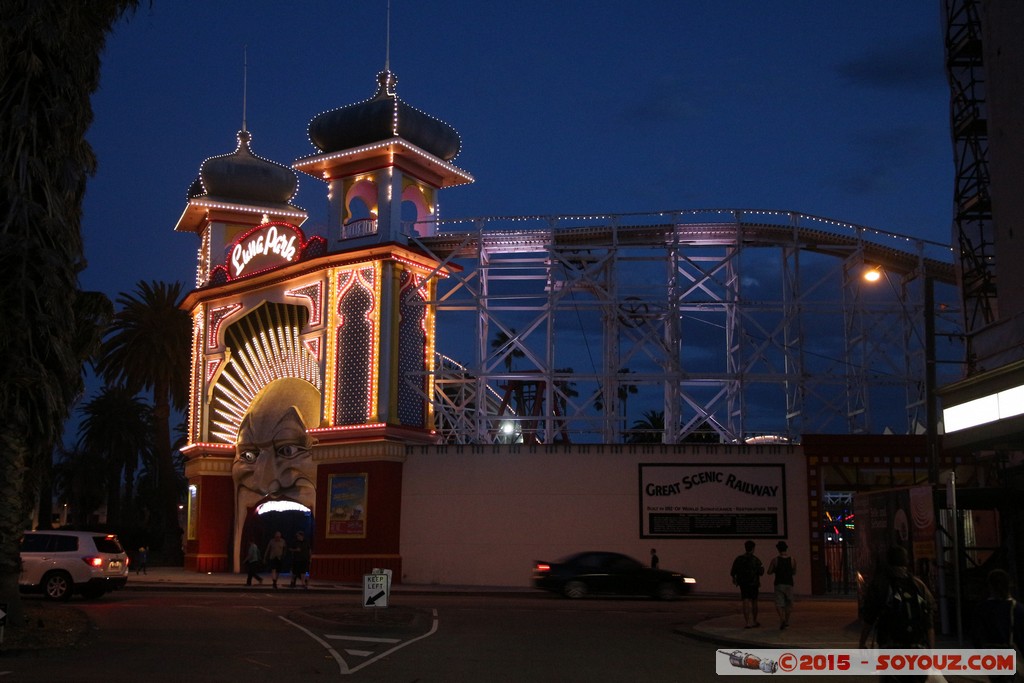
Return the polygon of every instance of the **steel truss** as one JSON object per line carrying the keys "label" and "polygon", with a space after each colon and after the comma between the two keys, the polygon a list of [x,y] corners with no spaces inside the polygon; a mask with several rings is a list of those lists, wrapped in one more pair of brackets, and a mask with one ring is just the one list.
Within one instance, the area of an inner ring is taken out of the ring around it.
{"label": "steel truss", "polygon": [[[417,238],[410,229],[410,243],[449,270],[431,301],[437,316],[437,349],[447,355],[434,369],[432,401],[440,437],[449,443],[532,442],[618,443],[625,440],[673,443],[696,440],[736,442],[760,437],[799,440],[801,433],[922,432],[926,413],[925,287],[930,282],[944,288],[937,301],[956,301],[951,247],[793,212],[716,210],[593,216],[497,217],[439,222],[435,236]],[[933,312],[947,357],[961,360],[958,311],[944,307]],[[867,269],[878,269],[885,276],[872,286],[861,279]]]}
{"label": "steel truss", "polygon": [[950,87],[950,113],[955,169],[953,239],[957,246],[965,324],[968,342],[967,357],[972,364],[976,359],[971,344],[972,334],[998,318],[997,306],[995,228],[993,223],[988,156],[988,111],[981,14],[981,3],[977,0],[943,0],[944,11],[946,72]]}

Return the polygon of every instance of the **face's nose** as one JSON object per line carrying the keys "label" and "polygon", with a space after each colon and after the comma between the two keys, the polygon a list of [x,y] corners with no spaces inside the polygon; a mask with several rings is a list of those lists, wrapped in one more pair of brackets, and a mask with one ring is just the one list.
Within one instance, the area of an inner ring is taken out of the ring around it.
{"label": "face's nose", "polygon": [[253,480],[257,490],[265,495],[275,495],[280,491],[281,487],[280,483],[277,477],[277,470],[274,450],[271,448],[261,448],[258,455],[253,473]]}

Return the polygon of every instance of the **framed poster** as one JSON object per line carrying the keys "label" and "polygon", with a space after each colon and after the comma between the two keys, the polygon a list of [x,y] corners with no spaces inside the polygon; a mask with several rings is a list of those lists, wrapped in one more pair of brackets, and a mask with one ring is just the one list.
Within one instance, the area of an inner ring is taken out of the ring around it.
{"label": "framed poster", "polygon": [[640,535],[645,538],[778,538],[788,536],[787,526],[784,464],[750,465],[715,463],[675,464],[639,464]]}
{"label": "framed poster", "polygon": [[337,474],[329,475],[328,483],[329,495],[326,537],[331,538],[366,538],[367,484],[368,476],[365,472],[356,474]]}

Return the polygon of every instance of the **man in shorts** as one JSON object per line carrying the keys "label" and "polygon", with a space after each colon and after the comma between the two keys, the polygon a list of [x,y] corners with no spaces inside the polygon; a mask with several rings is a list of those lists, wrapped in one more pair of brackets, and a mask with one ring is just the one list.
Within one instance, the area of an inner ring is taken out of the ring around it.
{"label": "man in shorts", "polygon": [[779,554],[771,560],[767,573],[774,576],[774,593],[776,609],[780,620],[780,631],[788,627],[793,603],[793,587],[796,571],[795,560],[787,554],[789,544],[780,540],[776,545]]}
{"label": "man in shorts", "polygon": [[733,584],[739,587],[745,624],[745,628],[755,628],[761,625],[758,620],[758,595],[760,584],[760,578],[764,573],[764,567],[759,558],[753,552],[756,544],[751,540],[747,540],[744,545],[745,550],[744,554],[737,556],[732,564],[731,573]]}

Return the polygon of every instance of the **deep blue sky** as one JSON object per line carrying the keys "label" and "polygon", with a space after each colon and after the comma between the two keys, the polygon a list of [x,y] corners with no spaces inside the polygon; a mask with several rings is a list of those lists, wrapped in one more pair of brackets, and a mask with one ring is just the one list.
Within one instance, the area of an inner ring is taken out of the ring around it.
{"label": "deep blue sky", "polygon": [[[830,2],[732,0],[619,2],[448,0],[441,2],[392,1],[391,62],[403,100],[451,124],[462,134],[463,150],[454,163],[473,174],[478,182],[441,193],[443,218],[488,215],[649,211],[694,208],[771,208],[795,210],[941,241],[949,241],[953,168],[948,123],[948,92],[942,67],[940,4],[937,0]],[[385,59],[385,1],[157,0],[117,26],[104,52],[101,88],[93,99],[95,118],[89,134],[100,168],[88,186],[83,227],[90,266],[82,275],[82,286],[116,295],[143,279],[178,280],[193,285],[197,237],[172,231],[185,205],[185,193],[204,158],[233,151],[243,112],[243,46],[248,46],[248,124],[255,153],[285,164],[314,152],[305,130],[316,113],[370,97]],[[303,175],[296,203],[310,211],[312,222],[323,222],[327,187]]]}

